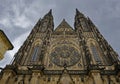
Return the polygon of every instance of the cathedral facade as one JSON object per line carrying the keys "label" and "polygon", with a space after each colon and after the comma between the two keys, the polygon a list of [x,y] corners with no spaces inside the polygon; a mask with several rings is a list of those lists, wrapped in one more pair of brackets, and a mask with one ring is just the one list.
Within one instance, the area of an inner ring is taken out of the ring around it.
{"label": "cathedral facade", "polygon": [[8,65],[1,71],[0,76],[0,84],[120,84],[120,62],[118,58],[119,57],[118,55],[108,43],[101,34],[97,28],[89,18],[85,16],[80,12],[76,9],[76,13],[75,17],[74,28],[72,28],[63,18],[63,21],[59,24],[57,28],[54,29],[54,23],[51,9],[42,19],[40,19],[34,27],[29,35],[21,47],[15,55],[12,64]]}

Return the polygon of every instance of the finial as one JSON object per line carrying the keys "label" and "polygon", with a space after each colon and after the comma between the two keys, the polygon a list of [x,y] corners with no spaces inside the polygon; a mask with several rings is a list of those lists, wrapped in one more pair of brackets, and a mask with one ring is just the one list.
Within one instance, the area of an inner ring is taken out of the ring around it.
{"label": "finial", "polygon": [[50,9],[50,12],[49,10],[48,14],[52,14],[52,9]]}
{"label": "finial", "polygon": [[43,20],[41,19],[40,17],[39,21]]}
{"label": "finial", "polygon": [[64,17],[63,20],[64,21],[65,21]]}
{"label": "finial", "polygon": [[76,13],[80,13],[78,9],[76,7]]}
{"label": "finial", "polygon": [[80,15],[80,16],[84,17],[84,16],[76,7],[76,14]]}

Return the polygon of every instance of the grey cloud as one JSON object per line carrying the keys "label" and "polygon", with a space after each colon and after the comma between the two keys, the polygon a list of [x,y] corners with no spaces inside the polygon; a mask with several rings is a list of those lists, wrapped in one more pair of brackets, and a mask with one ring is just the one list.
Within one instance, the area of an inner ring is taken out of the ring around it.
{"label": "grey cloud", "polygon": [[0,67],[5,67],[6,64],[10,64],[11,61],[13,57],[11,57],[7,52],[4,57],[5,58],[1,60],[0,63]]}

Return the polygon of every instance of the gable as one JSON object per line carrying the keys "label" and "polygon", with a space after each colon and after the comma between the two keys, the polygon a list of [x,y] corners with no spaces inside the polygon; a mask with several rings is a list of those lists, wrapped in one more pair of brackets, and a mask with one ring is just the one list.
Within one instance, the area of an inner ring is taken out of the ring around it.
{"label": "gable", "polygon": [[55,29],[54,34],[70,34],[71,35],[75,33],[73,29],[65,20],[64,18],[63,21],[59,24],[57,28]]}

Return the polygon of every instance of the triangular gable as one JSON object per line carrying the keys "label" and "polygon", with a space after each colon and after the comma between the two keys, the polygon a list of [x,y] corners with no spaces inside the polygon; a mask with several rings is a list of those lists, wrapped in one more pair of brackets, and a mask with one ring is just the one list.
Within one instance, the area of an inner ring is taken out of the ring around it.
{"label": "triangular gable", "polygon": [[67,70],[68,69],[64,69],[62,74],[59,79],[58,84],[74,84],[73,80],[69,74]]}
{"label": "triangular gable", "polygon": [[63,21],[59,24],[61,25],[57,25],[59,26],[54,30],[57,31],[73,31],[73,29],[65,20],[64,18]]}

